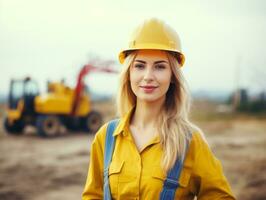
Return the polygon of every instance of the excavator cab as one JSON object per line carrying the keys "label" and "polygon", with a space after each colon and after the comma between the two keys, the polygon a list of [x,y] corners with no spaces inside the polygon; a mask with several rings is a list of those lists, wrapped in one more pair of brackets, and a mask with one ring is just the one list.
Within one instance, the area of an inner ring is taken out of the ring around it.
{"label": "excavator cab", "polygon": [[5,120],[4,124],[7,131],[11,133],[19,133],[21,132],[25,125],[25,120],[27,120],[27,116],[34,116],[35,112],[34,105],[34,101],[35,97],[39,95],[39,88],[37,82],[33,80],[29,77],[24,78],[26,79],[12,79],[10,83],[10,86],[8,98],[8,104],[7,117]]}
{"label": "excavator cab", "polygon": [[24,103],[24,108],[23,112],[34,112],[34,99],[38,94],[39,96],[39,90],[38,85],[36,81],[31,79],[28,77],[22,80],[11,80],[9,95],[8,101],[9,109],[17,109],[19,101],[23,101]]}

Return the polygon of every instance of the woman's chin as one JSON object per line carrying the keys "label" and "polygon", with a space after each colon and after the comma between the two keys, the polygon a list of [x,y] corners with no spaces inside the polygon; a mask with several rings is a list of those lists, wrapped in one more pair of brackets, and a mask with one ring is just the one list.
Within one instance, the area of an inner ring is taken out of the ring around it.
{"label": "woman's chin", "polygon": [[144,102],[149,103],[161,102],[162,98],[162,97],[155,95],[142,95],[138,97],[137,98],[139,102],[143,102],[144,104]]}

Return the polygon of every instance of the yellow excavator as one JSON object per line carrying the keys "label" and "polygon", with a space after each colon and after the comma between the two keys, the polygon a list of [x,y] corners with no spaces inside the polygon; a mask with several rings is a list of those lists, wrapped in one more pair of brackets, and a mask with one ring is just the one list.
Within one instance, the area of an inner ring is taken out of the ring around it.
{"label": "yellow excavator", "polygon": [[76,87],[72,89],[63,82],[48,82],[47,89],[47,93],[41,95],[38,88],[37,82],[28,77],[22,80],[11,80],[8,101],[8,106],[6,118],[4,120],[4,126],[7,132],[11,134],[22,134],[23,130],[26,125],[32,125],[36,127],[38,135],[45,137],[50,137],[58,135],[60,132],[60,127],[63,126],[71,130],[83,130],[87,132],[95,133],[102,124],[102,117],[100,113],[92,109],[89,94],[85,89],[84,78],[89,72],[97,71],[111,73],[116,73],[118,72],[108,67],[96,67],[87,63],[81,70],[78,76]]}

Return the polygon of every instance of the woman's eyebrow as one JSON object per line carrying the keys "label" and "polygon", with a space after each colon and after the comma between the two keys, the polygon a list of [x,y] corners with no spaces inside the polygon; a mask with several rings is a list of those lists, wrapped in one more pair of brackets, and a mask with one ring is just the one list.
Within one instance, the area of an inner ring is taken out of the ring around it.
{"label": "woman's eyebrow", "polygon": [[144,64],[146,64],[146,62],[142,60],[135,60],[136,62],[140,62]]}
{"label": "woman's eyebrow", "polygon": [[160,61],[155,61],[154,64],[163,63],[169,63],[167,61],[163,60],[158,60]]}

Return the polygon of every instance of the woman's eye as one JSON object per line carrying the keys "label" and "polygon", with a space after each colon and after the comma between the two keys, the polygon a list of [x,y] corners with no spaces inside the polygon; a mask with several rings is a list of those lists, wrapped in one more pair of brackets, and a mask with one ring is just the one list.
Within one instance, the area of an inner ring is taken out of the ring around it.
{"label": "woman's eye", "polygon": [[134,67],[138,69],[143,69],[145,66],[142,64],[135,64]]}
{"label": "woman's eye", "polygon": [[155,65],[156,69],[165,69],[167,67],[164,65],[156,65],[156,67]]}

